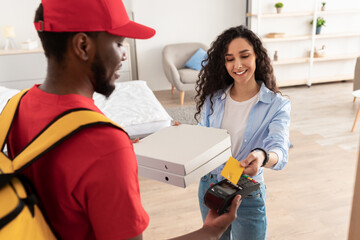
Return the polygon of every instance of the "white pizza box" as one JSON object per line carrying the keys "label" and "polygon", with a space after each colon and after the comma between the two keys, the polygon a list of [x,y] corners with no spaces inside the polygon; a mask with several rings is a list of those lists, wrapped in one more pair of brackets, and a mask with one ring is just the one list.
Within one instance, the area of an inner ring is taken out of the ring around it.
{"label": "white pizza box", "polygon": [[200,180],[200,178],[228,160],[231,155],[231,148],[226,149],[226,150],[210,160],[192,172],[185,176],[167,172],[152,168],[140,165],[138,166],[139,176],[159,181],[173,185],[185,188],[192,183]]}
{"label": "white pizza box", "polygon": [[154,133],[140,140],[139,142],[134,144],[134,150],[137,158],[139,169],[139,175],[145,177],[172,184],[178,186],[185,187],[195,180],[200,178],[220,165],[228,160],[231,155],[231,143],[230,136],[227,131],[223,129],[211,128],[193,125],[180,124],[182,125],[167,127]]}

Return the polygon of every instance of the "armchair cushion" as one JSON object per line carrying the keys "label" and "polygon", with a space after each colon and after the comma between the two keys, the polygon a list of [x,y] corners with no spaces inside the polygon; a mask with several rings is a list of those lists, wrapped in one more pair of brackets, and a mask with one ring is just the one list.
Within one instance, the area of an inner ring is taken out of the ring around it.
{"label": "armchair cushion", "polygon": [[179,71],[180,78],[182,82],[186,84],[187,83],[195,83],[197,81],[198,77],[199,71],[197,71],[192,69],[186,68],[185,68],[177,70]]}
{"label": "armchair cushion", "polygon": [[201,48],[199,48],[191,58],[185,63],[185,67],[193,69],[199,71],[201,70],[202,66],[201,64],[204,59],[205,59],[207,55],[206,51]]}

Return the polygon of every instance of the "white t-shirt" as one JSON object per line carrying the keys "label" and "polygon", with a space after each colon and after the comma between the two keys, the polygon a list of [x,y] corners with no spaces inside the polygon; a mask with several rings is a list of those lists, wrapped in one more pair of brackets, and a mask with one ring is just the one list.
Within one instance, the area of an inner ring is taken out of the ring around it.
{"label": "white t-shirt", "polygon": [[221,126],[222,129],[226,129],[230,133],[231,141],[231,146],[232,156],[235,157],[239,152],[241,148],[242,142],[248,119],[250,112],[253,107],[259,99],[259,91],[255,96],[248,100],[240,102],[233,100],[230,95],[230,92],[227,93],[225,105],[224,114]]}

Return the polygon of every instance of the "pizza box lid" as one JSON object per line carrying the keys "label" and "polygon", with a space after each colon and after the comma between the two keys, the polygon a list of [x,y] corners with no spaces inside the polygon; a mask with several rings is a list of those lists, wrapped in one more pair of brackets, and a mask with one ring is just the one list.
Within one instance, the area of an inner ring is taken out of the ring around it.
{"label": "pizza box lid", "polygon": [[140,140],[139,142],[134,144],[134,150],[137,157],[138,165],[159,170],[170,173],[173,173],[181,176],[185,176],[192,172],[226,150],[231,148],[231,142],[229,133],[224,129],[212,128],[194,125],[181,124],[178,126],[172,126],[164,128]]}

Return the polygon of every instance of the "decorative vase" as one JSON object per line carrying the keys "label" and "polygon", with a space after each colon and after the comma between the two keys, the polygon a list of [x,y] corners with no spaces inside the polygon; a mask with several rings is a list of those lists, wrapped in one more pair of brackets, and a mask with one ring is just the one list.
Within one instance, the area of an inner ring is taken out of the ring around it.
{"label": "decorative vase", "polygon": [[317,49],[315,48],[314,52],[314,56],[315,58],[324,57],[326,53],[325,47],[326,48],[324,44],[321,49]]}
{"label": "decorative vase", "polygon": [[273,58],[274,61],[278,61],[278,51],[275,51]]}
{"label": "decorative vase", "polygon": [[320,34],[321,32],[321,28],[323,27],[319,26],[317,27],[316,28],[316,34]]}
{"label": "decorative vase", "polygon": [[276,8],[277,13],[280,14],[282,9],[283,8]]}
{"label": "decorative vase", "polygon": [[325,11],[325,6],[322,6],[321,9],[321,11]]}

